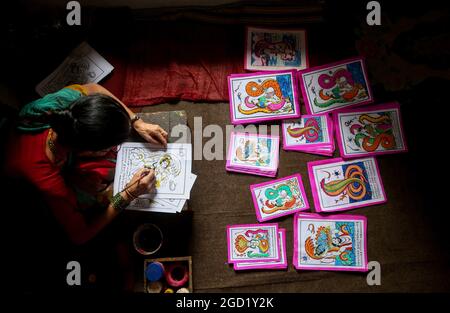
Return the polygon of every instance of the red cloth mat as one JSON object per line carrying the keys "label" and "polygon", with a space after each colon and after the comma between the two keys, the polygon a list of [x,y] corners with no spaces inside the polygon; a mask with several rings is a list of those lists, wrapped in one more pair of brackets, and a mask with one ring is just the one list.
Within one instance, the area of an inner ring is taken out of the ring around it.
{"label": "red cloth mat", "polygon": [[156,25],[140,27],[133,35],[126,72],[126,76],[122,99],[128,106],[141,106],[181,100],[213,102],[228,100],[227,76],[232,73],[244,73],[243,65],[244,59],[244,28],[240,26],[180,23],[160,23]]}
{"label": "red cloth mat", "polygon": [[99,53],[111,64],[114,66],[114,70],[104,80],[99,83],[107,89],[112,93],[118,98],[122,100],[124,92],[124,87],[126,79],[127,65],[127,61],[125,55],[118,55],[114,53],[110,53],[106,52],[104,54],[101,50]]}

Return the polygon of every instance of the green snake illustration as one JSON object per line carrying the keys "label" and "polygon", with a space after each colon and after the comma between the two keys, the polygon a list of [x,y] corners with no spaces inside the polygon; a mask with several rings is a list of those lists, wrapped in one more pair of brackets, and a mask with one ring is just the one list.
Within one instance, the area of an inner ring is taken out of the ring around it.
{"label": "green snake illustration", "polygon": [[345,99],[333,99],[326,102],[321,103],[317,101],[317,98],[314,98],[314,105],[320,108],[326,108],[334,104],[339,103],[346,103],[349,102]]}
{"label": "green snake illustration", "polygon": [[[263,206],[262,211],[266,214],[270,214],[280,210],[285,210],[291,208],[295,203],[297,199],[294,197],[290,187],[284,184],[279,186],[275,188],[269,188],[265,191],[265,195],[268,200],[266,200],[265,204],[269,209],[264,208]],[[279,196],[282,191],[286,193],[287,197],[284,198],[289,198],[292,200],[287,201]],[[275,202],[274,205],[271,201]]]}
{"label": "green snake illustration", "polygon": [[267,257],[269,256],[269,253],[253,253],[252,251],[248,251],[247,254],[248,257],[251,258]]}

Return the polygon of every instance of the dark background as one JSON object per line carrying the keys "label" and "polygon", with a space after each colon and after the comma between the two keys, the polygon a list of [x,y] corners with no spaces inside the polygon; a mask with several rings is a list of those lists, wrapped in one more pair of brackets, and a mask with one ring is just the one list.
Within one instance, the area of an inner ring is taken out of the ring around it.
{"label": "dark background", "polygon": [[[366,25],[366,1],[331,1],[241,2],[234,4],[232,16],[221,13],[208,14],[209,8],[185,8],[177,13],[161,9],[87,8],[81,27],[65,26],[66,9],[62,6],[29,4],[18,0],[2,10],[1,31],[0,85],[2,89],[1,112],[6,121],[13,119],[18,107],[37,97],[34,87],[63,60],[66,55],[83,40],[87,40],[100,54],[119,60],[129,57],[127,48],[137,37],[143,25],[169,25],[194,30],[214,28],[239,33],[247,23],[266,25],[269,18],[274,26],[305,27],[308,32],[309,55],[313,66],[358,55],[365,56],[376,102],[400,101],[409,149],[407,154],[377,157],[388,199],[388,204],[349,211],[368,217],[368,242],[369,260],[380,261],[382,270],[382,286],[368,287],[364,275],[334,272],[296,272],[291,265],[288,271],[235,273],[226,263],[225,228],[227,224],[252,223],[256,221],[247,185],[267,180],[255,176],[225,173],[225,161],[194,161],[193,172],[199,176],[193,190],[189,205],[193,213],[189,252],[194,258],[194,289],[201,292],[443,292],[450,291],[449,268],[448,197],[448,99],[450,48],[448,7],[442,2],[381,1],[382,26]],[[189,125],[193,125],[193,116],[202,116],[204,124],[228,125],[228,103],[191,103],[183,102],[157,105],[142,110],[151,112],[177,110],[187,110]],[[9,243],[14,242],[17,233],[29,218],[28,211],[33,204],[25,202],[20,190],[15,193],[4,193],[2,239]],[[18,286],[25,278],[40,270],[32,265],[39,259],[46,264],[54,250],[41,252],[4,251],[9,265],[3,268]],[[304,178],[309,202],[313,203],[306,172],[306,162],[323,158],[318,156],[281,151],[278,178],[300,171]],[[321,6],[320,13],[276,14],[280,8],[302,5]],[[288,261],[292,260],[292,217],[279,219],[280,227],[287,227]],[[274,8],[274,13],[262,18],[250,12],[261,6]],[[26,246],[37,245],[32,236],[24,239]],[[243,38],[236,38],[236,47],[241,47]],[[39,232],[46,233],[46,227],[39,227]],[[24,272],[16,265],[25,266]]]}

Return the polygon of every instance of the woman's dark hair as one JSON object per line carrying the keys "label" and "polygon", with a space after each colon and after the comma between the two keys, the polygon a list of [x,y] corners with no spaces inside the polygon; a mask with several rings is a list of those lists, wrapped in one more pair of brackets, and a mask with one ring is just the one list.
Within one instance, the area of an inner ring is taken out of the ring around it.
{"label": "woman's dark hair", "polygon": [[58,135],[58,141],[59,143],[80,151],[98,151],[120,144],[129,136],[131,128],[131,124],[129,116],[125,109],[112,97],[100,94],[95,94],[81,97],[70,105],[68,110],[54,112],[49,115],[49,123],[52,128]]}

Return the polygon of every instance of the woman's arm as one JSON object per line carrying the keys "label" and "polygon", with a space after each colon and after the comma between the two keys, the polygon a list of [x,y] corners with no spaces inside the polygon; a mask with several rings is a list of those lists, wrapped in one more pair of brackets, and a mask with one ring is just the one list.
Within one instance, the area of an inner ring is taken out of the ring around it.
{"label": "woman's arm", "polygon": [[87,242],[93,238],[107,225],[116,217],[119,211],[114,209],[113,205],[109,205],[105,212],[94,219],[91,223],[87,223],[83,215],[77,210],[76,206],[69,204],[65,198],[45,197],[58,223],[61,225],[71,242],[77,245],[81,245]]}
{"label": "woman's arm", "polygon": [[[158,125],[146,123],[140,119],[133,123],[134,129],[146,140],[151,143],[166,146],[168,134]],[[126,110],[130,117],[130,119],[134,119],[135,115],[126,105],[105,88],[100,85],[92,83],[92,84],[81,85],[88,95],[100,93],[111,97],[114,99]]]}
{"label": "woman's arm", "polygon": [[[102,214],[98,216],[88,223],[83,215],[77,210],[75,195],[71,189],[67,187],[61,175],[54,175],[47,178],[46,187],[40,190],[44,193],[45,199],[52,211],[57,221],[63,228],[72,242],[78,246],[85,243],[93,238],[118,215],[121,209],[117,208],[110,204]],[[127,192],[123,191],[120,194],[124,200],[124,206],[128,205],[134,198],[142,194],[147,193],[154,187],[155,175],[153,170],[146,169],[142,169],[135,174],[128,184]]]}

